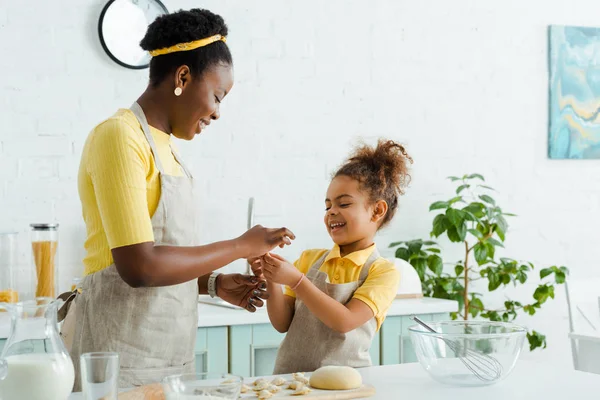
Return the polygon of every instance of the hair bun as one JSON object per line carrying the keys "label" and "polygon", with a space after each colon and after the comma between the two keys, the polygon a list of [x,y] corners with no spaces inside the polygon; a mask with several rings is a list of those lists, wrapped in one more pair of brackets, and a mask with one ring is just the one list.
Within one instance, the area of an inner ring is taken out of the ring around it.
{"label": "hair bun", "polygon": [[364,144],[357,147],[349,159],[338,171],[335,176],[343,175],[348,176],[359,181],[363,190],[367,190],[372,201],[385,200],[388,205],[388,212],[385,217],[382,226],[388,223],[394,215],[398,205],[398,197],[404,193],[404,189],[410,181],[408,164],[412,164],[413,160],[402,145],[391,140],[379,139],[375,147]]}

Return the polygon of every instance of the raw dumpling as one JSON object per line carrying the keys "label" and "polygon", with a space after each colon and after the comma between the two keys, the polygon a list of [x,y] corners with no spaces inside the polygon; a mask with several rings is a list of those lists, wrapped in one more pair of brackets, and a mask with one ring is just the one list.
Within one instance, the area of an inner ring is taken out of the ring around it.
{"label": "raw dumpling", "polygon": [[296,396],[305,395],[307,394],[312,390],[306,386],[304,386],[302,387],[291,394],[291,395]]}
{"label": "raw dumpling", "polygon": [[266,390],[269,388],[270,384],[265,380],[256,381],[253,390],[258,392],[259,391]]}
{"label": "raw dumpling", "polygon": [[298,390],[305,386],[305,384],[301,382],[297,381],[293,381],[289,384],[288,389],[294,390]]}
{"label": "raw dumpling", "polygon": [[241,388],[241,393],[246,393],[252,389],[247,385],[243,384]]}
{"label": "raw dumpling", "polygon": [[310,376],[310,386],[318,389],[331,390],[349,390],[358,388],[362,386],[362,377],[354,368],[343,366],[326,366],[318,369]]}
{"label": "raw dumpling", "polygon": [[255,380],[253,384],[253,386],[259,386],[257,385],[265,383],[267,382],[266,379],[260,378],[256,380]]}
{"label": "raw dumpling", "polygon": [[276,386],[283,386],[286,382],[287,381],[283,378],[281,377],[277,377],[273,379],[271,383],[272,384]]}
{"label": "raw dumpling", "polygon": [[281,388],[278,386],[272,384],[266,389],[272,393],[277,393],[281,391]]}
{"label": "raw dumpling", "polygon": [[299,372],[297,373],[293,373],[292,376],[293,380],[297,380],[298,377],[304,377],[304,373],[303,372]]}
{"label": "raw dumpling", "polygon": [[257,396],[259,398],[257,399],[263,400],[268,399],[273,396],[273,393],[272,393],[267,390],[263,390],[259,392]]}
{"label": "raw dumpling", "polygon": [[307,377],[302,376],[299,376],[295,377],[295,380],[304,384],[308,384],[309,383],[309,379],[305,378]]}

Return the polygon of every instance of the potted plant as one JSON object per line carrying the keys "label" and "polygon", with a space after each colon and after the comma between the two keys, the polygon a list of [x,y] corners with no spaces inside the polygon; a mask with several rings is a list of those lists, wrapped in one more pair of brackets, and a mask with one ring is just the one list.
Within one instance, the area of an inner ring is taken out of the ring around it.
{"label": "potted plant", "polygon": [[[454,300],[458,301],[458,311],[451,313],[452,319],[462,318],[466,320],[470,317],[487,319],[493,321],[513,321],[521,311],[533,316],[548,299],[553,299],[555,294],[555,285],[564,283],[569,271],[565,266],[553,266],[539,270],[539,276],[541,281],[532,295],[533,300],[529,302],[522,302],[507,298],[501,308],[488,308],[484,302],[484,295],[473,290],[473,282],[478,281],[487,281],[487,290],[492,292],[510,285],[523,285],[534,270],[534,265],[530,262],[519,261],[505,257],[498,257],[496,249],[504,247],[508,225],[507,218],[516,216],[502,210],[491,195],[494,189],[484,184],[484,177],[480,174],[472,174],[461,177],[448,177],[452,182],[456,183],[456,196],[448,200],[434,202],[429,209],[437,214],[432,223],[431,237],[436,238],[444,235],[452,243],[462,246],[464,254],[462,260],[450,263],[443,260],[441,248],[436,241],[419,239],[392,243],[389,247],[396,248],[395,257],[406,260],[415,268],[421,279],[424,296]],[[539,332],[532,330],[527,334],[530,350],[546,347],[546,337]]]}

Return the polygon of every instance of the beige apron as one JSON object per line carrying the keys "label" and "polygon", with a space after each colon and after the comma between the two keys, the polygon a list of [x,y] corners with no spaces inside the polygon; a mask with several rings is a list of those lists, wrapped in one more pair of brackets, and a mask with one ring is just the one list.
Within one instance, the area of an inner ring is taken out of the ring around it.
{"label": "beige apron", "polygon": [[[75,365],[75,390],[80,390],[80,373],[79,358],[82,353],[105,351],[118,352],[120,356],[120,378],[119,383],[121,387],[132,387],[159,381],[167,375],[195,372],[194,349],[198,318],[197,311],[198,288],[197,280],[166,287],[132,288],[121,279],[114,264],[107,268],[87,276],[81,282],[79,295],[77,291],[64,295],[74,297],[74,307],[63,311],[61,316],[68,315],[63,326],[63,336],[72,347],[70,351]],[[136,102],[131,108],[138,119],[153,153],[155,163],[160,173],[161,195],[156,211],[152,217],[155,245],[188,246],[200,245],[195,215],[197,206],[194,195],[192,176],[174,151],[173,154],[185,173],[185,176],[170,176],[165,174],[143,110]],[[71,336],[68,331],[69,325],[75,327]]]}
{"label": "beige apron", "polygon": [[[327,365],[339,365],[355,367],[366,367],[372,365],[369,350],[377,328],[377,324],[374,317],[363,325],[345,334],[339,333],[328,327],[315,316],[301,300],[297,299],[295,303],[295,312],[289,329],[278,351],[275,365],[274,374],[285,374],[299,372],[310,372]],[[379,253],[375,249],[362,268],[358,281],[344,284],[330,284],[328,274],[319,270],[329,253],[329,251],[313,264],[305,277],[319,289],[342,304],[348,304],[357,289],[363,284],[367,277],[371,266],[379,257]]]}

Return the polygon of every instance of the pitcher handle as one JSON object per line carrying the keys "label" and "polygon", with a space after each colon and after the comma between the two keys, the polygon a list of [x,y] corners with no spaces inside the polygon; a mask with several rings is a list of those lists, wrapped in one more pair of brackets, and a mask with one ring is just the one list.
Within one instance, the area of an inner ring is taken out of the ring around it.
{"label": "pitcher handle", "polygon": [[0,359],[0,381],[4,380],[6,377],[8,373],[8,364],[5,359]]}

